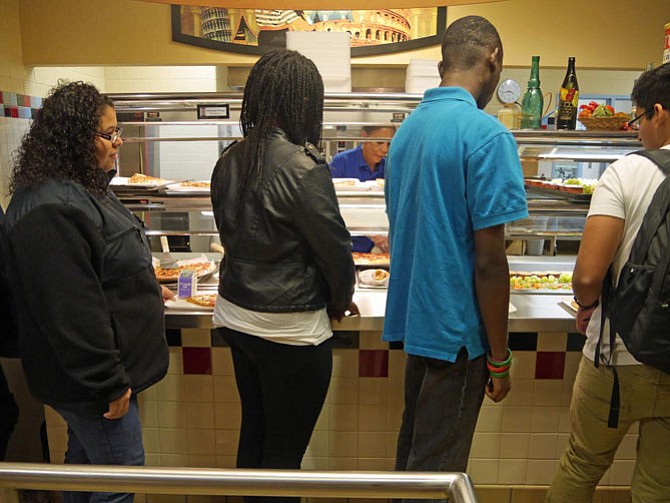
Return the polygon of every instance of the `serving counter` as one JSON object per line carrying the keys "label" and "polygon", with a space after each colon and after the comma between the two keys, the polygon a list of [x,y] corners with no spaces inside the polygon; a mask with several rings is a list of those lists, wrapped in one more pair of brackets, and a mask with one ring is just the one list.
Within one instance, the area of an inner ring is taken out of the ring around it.
{"label": "serving counter", "polygon": [[[564,308],[560,306],[559,302],[564,301],[568,304],[572,297],[568,295],[561,295],[511,294],[510,303],[513,307],[509,317],[509,332],[569,332],[574,331],[574,317]],[[354,301],[360,309],[360,316],[347,316],[340,322],[333,322],[332,327],[334,331],[369,331],[382,332],[387,290],[357,289],[354,296]],[[208,329],[212,328],[212,310],[191,310],[166,309],[166,327],[172,329],[193,328]]]}

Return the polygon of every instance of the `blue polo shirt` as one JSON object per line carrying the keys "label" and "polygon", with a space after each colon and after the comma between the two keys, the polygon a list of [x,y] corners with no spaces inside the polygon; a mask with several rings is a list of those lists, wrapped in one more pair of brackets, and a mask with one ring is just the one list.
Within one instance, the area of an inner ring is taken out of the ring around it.
{"label": "blue polo shirt", "polygon": [[499,121],[478,109],[471,94],[459,87],[440,87],[427,90],[421,103],[402,124],[392,142],[388,158],[385,191],[390,227],[391,272],[383,334],[384,341],[403,341],[407,353],[454,362],[461,347],[466,347],[470,360],[488,351],[488,342],[478,306],[474,281],[475,231],[528,217],[522,171],[514,138]]}
{"label": "blue polo shirt", "polygon": [[[361,181],[367,181],[385,177],[386,163],[386,159],[382,159],[378,164],[374,172],[370,168],[364,159],[361,144],[355,148],[336,154],[333,158],[330,165],[331,174],[333,178],[355,178]],[[370,252],[374,245],[370,239],[364,236],[352,236],[353,251],[366,253]]]}
{"label": "blue polo shirt", "polygon": [[334,156],[330,165],[331,174],[333,178],[355,178],[361,181],[367,181],[385,177],[386,159],[382,159],[373,173],[365,161],[362,150],[362,143],[355,148],[339,153]]}

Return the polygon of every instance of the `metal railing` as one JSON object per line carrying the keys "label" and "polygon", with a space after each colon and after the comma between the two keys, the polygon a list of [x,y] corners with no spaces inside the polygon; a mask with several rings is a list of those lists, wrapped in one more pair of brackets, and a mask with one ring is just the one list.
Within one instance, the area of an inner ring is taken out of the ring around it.
{"label": "metal railing", "polygon": [[62,491],[130,492],[152,494],[257,496],[330,497],[341,498],[425,498],[442,499],[447,498],[452,503],[478,503],[470,477],[464,473],[412,472],[334,472],[291,470],[226,470],[222,469],[142,467],[80,465],[62,465],[19,463],[0,463],[0,500],[9,503],[18,502],[18,489],[30,489]]}

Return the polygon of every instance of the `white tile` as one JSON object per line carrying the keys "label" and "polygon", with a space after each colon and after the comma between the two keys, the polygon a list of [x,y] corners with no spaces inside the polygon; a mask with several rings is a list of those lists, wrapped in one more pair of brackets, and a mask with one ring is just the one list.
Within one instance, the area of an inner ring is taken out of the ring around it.
{"label": "white tile", "polygon": [[509,394],[503,403],[504,406],[514,406],[518,407],[523,406],[531,406],[533,403],[535,384],[536,380],[524,380],[518,379],[512,382],[512,388]]}
{"label": "white tile", "polygon": [[526,433],[502,433],[501,438],[500,455],[501,459],[528,459],[530,435]]}
{"label": "white tile", "polygon": [[499,461],[496,459],[482,459],[480,460],[472,460],[469,462],[467,470],[474,484],[497,484],[498,482]]}
{"label": "white tile", "polygon": [[610,469],[611,475],[610,483],[613,485],[621,486],[626,486],[630,485],[635,465],[635,460],[614,460]]}
{"label": "white tile", "polygon": [[502,432],[519,433],[526,433],[530,432],[530,428],[532,412],[532,407],[503,407],[502,426]]}
{"label": "white tile", "polygon": [[624,436],[624,437],[615,455],[615,460],[635,460],[637,457],[637,448],[638,434],[628,434]]}
{"label": "white tile", "polygon": [[537,351],[562,352],[566,351],[567,337],[567,333],[563,332],[556,333],[552,332],[538,332]]}
{"label": "white tile", "polygon": [[500,432],[502,427],[503,408],[499,406],[489,406],[486,401],[485,404],[480,410],[480,412],[475,429],[476,432]]}
{"label": "white tile", "polygon": [[563,380],[537,380],[534,387],[532,405],[537,406],[561,406],[563,403]]}
{"label": "white tile", "polygon": [[557,441],[557,434],[531,434],[529,438],[529,452],[528,456],[530,460],[551,459],[556,459]]}
{"label": "white tile", "polygon": [[548,485],[553,478],[557,464],[557,460],[529,460],[527,468],[526,484],[535,485]]}
{"label": "white tile", "polygon": [[475,433],[473,440],[470,456],[473,459],[500,458],[501,448],[501,433]]}
{"label": "white tile", "polygon": [[509,485],[520,485],[525,484],[526,480],[527,469],[528,461],[525,459],[508,459],[500,461],[499,466],[498,484]]}
{"label": "white tile", "polygon": [[558,407],[534,407],[531,414],[531,426],[530,431],[533,433],[557,433],[558,425],[562,408]]}
{"label": "white tile", "polygon": [[515,390],[517,380],[532,380],[535,378],[536,360],[536,352],[532,351],[516,351],[513,356],[513,363],[510,370],[512,381],[512,391]]}
{"label": "white tile", "polygon": [[214,403],[239,403],[239,394],[234,376],[213,376],[214,396]]}
{"label": "white tile", "polygon": [[186,427],[189,429],[213,429],[215,425],[214,408],[214,403],[190,403],[185,407]]}

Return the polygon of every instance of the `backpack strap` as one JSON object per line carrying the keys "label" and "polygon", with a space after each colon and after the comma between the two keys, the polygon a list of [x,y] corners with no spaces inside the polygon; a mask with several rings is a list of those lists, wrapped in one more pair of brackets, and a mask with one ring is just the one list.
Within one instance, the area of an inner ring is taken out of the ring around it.
{"label": "backpack strap", "polygon": [[[640,263],[645,259],[652,241],[656,235],[656,231],[667,217],[667,213],[670,207],[670,177],[667,176],[670,172],[670,150],[664,149],[656,149],[652,150],[641,150],[633,153],[647,158],[654,162],[667,177],[657,188],[643,219],[638,235],[645,239],[635,239],[630,255],[629,261]],[[660,292],[665,277],[665,273],[670,265],[670,255],[663,258],[662,262],[657,265],[659,273],[654,275],[651,286],[651,290],[656,293]]]}
{"label": "backpack strap", "polygon": [[629,153],[628,155],[639,155],[647,158],[654,162],[661,170],[666,176],[670,173],[670,149],[644,149]]}
{"label": "backpack strap", "polygon": [[610,351],[606,362],[601,353],[601,347],[605,323],[609,312],[610,302],[613,290],[613,275],[611,264],[603,281],[603,287],[601,295],[602,300],[601,305],[601,311],[600,330],[598,342],[595,349],[594,365],[597,369],[603,362],[613,373],[613,386],[610,401],[610,408],[608,418],[608,428],[617,429],[618,427],[620,411],[620,387],[616,367],[611,364],[612,360],[613,349],[615,345],[616,334],[612,327],[611,322],[609,332]]}

